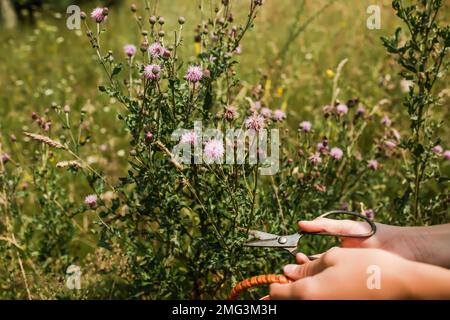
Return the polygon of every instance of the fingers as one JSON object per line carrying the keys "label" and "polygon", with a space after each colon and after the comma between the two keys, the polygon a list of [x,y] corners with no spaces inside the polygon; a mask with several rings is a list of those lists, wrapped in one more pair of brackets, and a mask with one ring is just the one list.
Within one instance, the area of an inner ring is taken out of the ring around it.
{"label": "fingers", "polygon": [[301,253],[297,253],[296,258],[296,260],[297,264],[302,265],[308,262],[310,262],[310,259],[305,254]]}
{"label": "fingers", "polygon": [[315,290],[315,278],[306,278],[301,280],[287,284],[272,284],[270,287],[270,298],[273,300],[282,300],[305,299],[314,299],[316,294],[317,290]]}
{"label": "fingers", "polygon": [[321,232],[338,233],[351,233],[360,234],[370,231],[370,226],[365,223],[356,221],[348,220],[339,220],[324,218],[318,218],[311,221],[301,221],[298,223],[300,230],[311,233]]}
{"label": "fingers", "polygon": [[321,272],[328,267],[324,259],[319,259],[312,261],[308,262],[302,265],[297,265],[293,264],[287,265],[283,268],[284,274],[291,279],[296,280],[314,275]]}

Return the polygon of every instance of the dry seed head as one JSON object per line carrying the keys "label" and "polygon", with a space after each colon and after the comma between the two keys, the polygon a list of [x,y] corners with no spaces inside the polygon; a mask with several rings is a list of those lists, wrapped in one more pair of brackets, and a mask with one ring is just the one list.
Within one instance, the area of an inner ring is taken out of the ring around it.
{"label": "dry seed head", "polygon": [[36,141],[38,141],[48,145],[54,148],[59,149],[65,149],[65,147],[59,142],[55,141],[48,137],[43,135],[26,132],[24,132],[24,135]]}

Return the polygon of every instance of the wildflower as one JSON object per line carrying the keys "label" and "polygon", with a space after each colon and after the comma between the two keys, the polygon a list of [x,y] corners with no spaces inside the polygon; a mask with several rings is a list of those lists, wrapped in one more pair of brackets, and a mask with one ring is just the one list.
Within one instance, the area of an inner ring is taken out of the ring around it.
{"label": "wildflower", "polygon": [[[258,110],[261,109],[261,102],[259,101],[252,102],[254,101],[252,101],[250,105],[250,109],[253,113],[254,112]],[[269,108],[268,110],[270,110]]]}
{"label": "wildflower", "polygon": [[124,51],[125,55],[129,57],[130,58],[134,56],[135,56],[137,49],[136,51],[136,46],[135,46],[131,44],[128,44],[124,46]]}
{"label": "wildflower", "polygon": [[151,65],[147,65],[144,69],[144,77],[151,80],[156,80],[160,78],[160,74],[161,70],[160,66],[155,64],[149,64]]}
{"label": "wildflower", "polygon": [[379,166],[379,164],[377,160],[372,159],[367,162],[367,166],[368,168],[373,170],[377,170]]}
{"label": "wildflower", "polygon": [[181,136],[180,143],[183,144],[187,144],[194,145],[197,143],[198,139],[198,138],[197,134],[193,131],[188,131],[190,132],[185,133]]}
{"label": "wildflower", "polygon": [[361,107],[358,107],[356,113],[357,111],[357,115],[361,116],[364,115],[366,111],[364,107],[363,106],[359,106]]}
{"label": "wildflower", "polygon": [[371,209],[367,209],[369,210],[364,210],[363,214],[369,219],[372,220],[374,219],[375,215],[374,211]]}
{"label": "wildflower", "polygon": [[147,132],[145,136],[145,142],[148,143],[152,142],[153,140],[153,134],[151,132]]}
{"label": "wildflower", "polygon": [[36,141],[38,141],[48,145],[54,148],[59,149],[65,149],[65,147],[59,142],[53,140],[46,136],[25,132],[24,131],[24,135]]}
{"label": "wildflower", "polygon": [[384,116],[381,122],[382,125],[389,127],[392,123],[391,119],[387,116]]}
{"label": "wildflower", "polygon": [[303,132],[310,132],[312,128],[312,126],[311,122],[307,121],[302,121],[304,122],[301,122],[299,126]]}
{"label": "wildflower", "polygon": [[322,158],[321,158],[319,153],[315,153],[313,154],[308,158],[310,162],[314,165],[320,164],[322,162]]}
{"label": "wildflower", "polygon": [[336,147],[332,148],[330,152],[330,156],[335,160],[340,160],[343,156],[343,152],[340,148]]}
{"label": "wildflower", "polygon": [[324,153],[328,150],[328,146],[325,143],[321,142],[319,143],[318,143],[316,147],[318,152],[323,153]]}
{"label": "wildflower", "polygon": [[106,20],[108,15],[107,8],[103,8],[97,7],[91,12],[91,16],[94,21],[98,23],[100,23]]}
{"label": "wildflower", "polygon": [[443,149],[442,146],[438,145],[436,145],[436,146],[432,148],[432,150],[434,153],[439,155],[443,153]]}
{"label": "wildflower", "polygon": [[10,154],[4,153],[0,156],[0,163],[5,164],[11,159],[9,155]]}
{"label": "wildflower", "polygon": [[185,23],[185,18],[181,16],[178,18],[178,22],[180,25],[184,25]]}
{"label": "wildflower", "polygon": [[207,158],[207,159],[214,160],[221,160],[224,154],[224,147],[223,142],[219,140],[214,139],[209,141],[205,144],[204,153]]}
{"label": "wildflower", "polygon": [[85,198],[84,203],[92,209],[96,208],[98,199],[96,195],[89,195]]}
{"label": "wildflower", "polygon": [[266,118],[271,118],[272,116],[272,110],[271,110],[268,108],[262,108],[261,111],[261,115],[265,117]]}
{"label": "wildflower", "polygon": [[393,150],[391,149],[395,149],[397,145],[395,141],[391,140],[388,140],[384,142],[384,144],[387,148]]}
{"label": "wildflower", "polygon": [[159,42],[156,42],[149,46],[149,51],[152,57],[155,58],[163,56],[165,49]]}
{"label": "wildflower", "polygon": [[336,106],[336,110],[339,115],[344,115],[348,113],[348,109],[347,105],[343,104],[339,104]]}
{"label": "wildflower", "polygon": [[237,111],[235,107],[231,106],[227,106],[229,107],[226,107],[224,112],[223,115],[224,119],[230,121],[234,120],[237,115]]}
{"label": "wildflower", "polygon": [[247,129],[252,129],[258,131],[264,128],[265,126],[265,119],[263,116],[259,115],[253,115],[249,117],[248,117],[245,122],[245,125]]}
{"label": "wildflower", "polygon": [[446,150],[443,154],[444,159],[446,160],[450,160],[450,150]]}
{"label": "wildflower", "polygon": [[279,109],[280,110],[275,110],[273,116],[273,120],[277,121],[281,121],[285,119],[286,117],[285,111],[284,113],[283,111]]}
{"label": "wildflower", "polygon": [[203,75],[203,71],[202,71],[201,67],[193,65],[189,67],[185,76],[185,79],[190,82],[194,83],[198,82],[202,79]]}

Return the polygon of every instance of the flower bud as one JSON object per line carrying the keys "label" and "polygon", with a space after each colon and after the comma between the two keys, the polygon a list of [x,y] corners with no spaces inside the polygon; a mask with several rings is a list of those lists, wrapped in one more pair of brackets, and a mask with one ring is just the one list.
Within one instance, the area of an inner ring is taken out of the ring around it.
{"label": "flower bud", "polygon": [[178,21],[180,25],[184,25],[185,23],[185,18],[181,16],[178,18]]}
{"label": "flower bud", "polygon": [[131,4],[131,7],[130,8],[133,13],[137,11],[137,8],[135,4]]}
{"label": "flower bud", "polygon": [[150,24],[152,25],[156,24],[157,20],[158,19],[154,16],[151,16],[149,19]]}
{"label": "flower bud", "polygon": [[165,21],[164,17],[160,16],[162,17],[159,17],[158,22],[160,25],[164,25]]}

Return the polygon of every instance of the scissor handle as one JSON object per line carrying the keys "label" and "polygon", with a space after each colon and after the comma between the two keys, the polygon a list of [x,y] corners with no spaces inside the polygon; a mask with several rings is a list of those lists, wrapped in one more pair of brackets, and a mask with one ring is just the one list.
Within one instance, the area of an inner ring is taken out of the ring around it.
{"label": "scissor handle", "polygon": [[334,215],[350,215],[364,220],[370,225],[371,229],[371,231],[367,233],[363,234],[357,234],[335,233],[321,232],[315,233],[310,233],[301,231],[301,233],[306,234],[341,237],[358,238],[366,238],[370,237],[376,233],[376,226],[374,222],[366,216],[363,215],[355,212],[346,211],[342,210],[336,210],[334,211],[330,211],[319,216],[319,218],[323,218]]}

